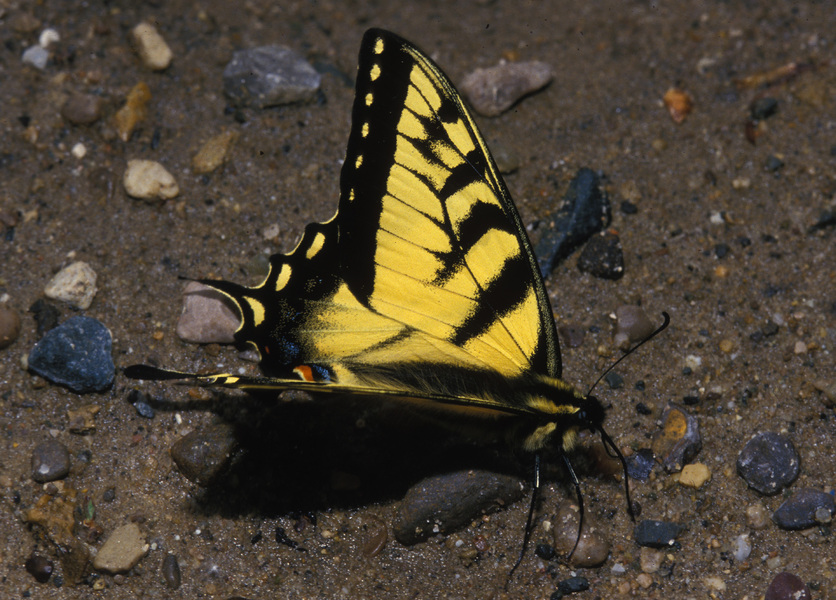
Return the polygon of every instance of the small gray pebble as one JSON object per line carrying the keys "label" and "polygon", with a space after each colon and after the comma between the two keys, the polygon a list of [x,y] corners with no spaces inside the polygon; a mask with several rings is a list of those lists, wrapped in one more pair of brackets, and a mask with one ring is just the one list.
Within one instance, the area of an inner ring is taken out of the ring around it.
{"label": "small gray pebble", "polygon": [[635,343],[648,337],[654,331],[655,326],[641,306],[633,305],[622,305],[616,308],[616,325],[614,337],[614,342],[616,346],[626,350],[631,343]]}
{"label": "small gray pebble", "polygon": [[404,545],[411,545],[427,539],[436,533],[449,533],[469,524],[472,520],[483,514],[513,502],[522,496],[520,480],[514,477],[480,470],[466,470],[428,478],[413,486],[406,494],[396,511],[393,526],[396,539]]}
{"label": "small gray pebble", "polygon": [[780,528],[787,530],[799,530],[819,525],[821,521],[818,517],[823,511],[832,518],[836,513],[836,506],[833,495],[811,488],[801,488],[794,492],[773,514],[772,519]]}
{"label": "small gray pebble", "polygon": [[798,475],[800,470],[800,458],[791,441],[787,438],[779,434],[771,432],[763,432],[757,434],[750,439],[739,454],[736,465],[738,474],[746,481],[749,486],[764,495],[774,495],[792,483]]}
{"label": "small gray pebble", "polygon": [[181,586],[181,573],[178,560],[175,554],[167,553],[162,562],[161,569],[161,573],[164,581],[168,588],[176,590]]}
{"label": "small gray pebble", "polygon": [[189,480],[203,486],[207,486],[217,479],[230,465],[233,453],[237,446],[237,442],[232,428],[226,425],[218,425],[195,431],[179,439],[172,447],[170,453],[179,471]]}
{"label": "small gray pebble", "polygon": [[111,356],[112,342],[110,331],[98,320],[83,316],[75,316],[47,332],[40,341],[36,343],[29,355],[28,361],[29,369],[50,381],[65,386],[78,393],[83,393],[106,390],[112,384],[115,374],[115,367]]}
{"label": "small gray pebble", "polygon": [[34,481],[41,483],[53,481],[64,478],[68,475],[70,468],[70,454],[67,448],[61,443],[53,439],[49,439],[36,446],[33,451],[31,457],[31,461],[32,477]]}
{"label": "small gray pebble", "polygon": [[232,60],[226,66],[223,73],[224,93],[240,106],[253,106],[259,108],[313,100],[320,86],[321,76],[302,56],[290,49],[279,45],[268,45],[234,52]]}

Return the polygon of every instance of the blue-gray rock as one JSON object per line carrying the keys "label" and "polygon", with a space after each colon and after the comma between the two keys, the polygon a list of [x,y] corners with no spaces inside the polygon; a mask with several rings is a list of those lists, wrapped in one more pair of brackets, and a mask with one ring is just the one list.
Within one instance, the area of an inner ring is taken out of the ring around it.
{"label": "blue-gray rock", "polygon": [[749,486],[764,495],[774,495],[792,483],[798,475],[800,470],[800,458],[791,441],[787,438],[779,434],[771,432],[763,432],[757,434],[750,439],[739,454],[736,465],[738,474],[746,481]]}
{"label": "blue-gray rock", "polygon": [[127,399],[134,407],[137,413],[141,416],[148,419],[153,419],[155,415],[155,411],[149,402],[149,397],[141,391],[134,389],[128,393]]}
{"label": "blue-gray rock", "polygon": [[320,85],[321,76],[305,59],[291,49],[277,45],[268,45],[235,52],[223,72],[224,93],[239,106],[265,107],[314,100]]}
{"label": "blue-gray rock", "polygon": [[654,520],[643,520],[636,526],[635,533],[635,539],[638,545],[659,549],[667,548],[674,544],[676,538],[683,528],[677,523]]}
{"label": "blue-gray rock", "polygon": [[37,482],[42,483],[58,480],[67,476],[70,470],[70,454],[67,448],[57,440],[49,439],[35,446],[31,456],[31,463],[32,479]]}
{"label": "blue-gray rock", "polygon": [[645,448],[640,450],[626,459],[627,465],[627,470],[629,477],[641,481],[647,481],[652,470],[655,465],[655,459],[652,450]]}
{"label": "blue-gray rock", "polygon": [[115,375],[115,367],[111,356],[112,340],[110,331],[99,321],[90,317],[75,316],[47,332],[31,351],[28,360],[29,369],[50,381],[65,386],[78,393],[84,393],[104,390],[111,386]]}
{"label": "blue-gray rock", "polygon": [[828,522],[836,515],[836,506],[833,495],[811,488],[801,488],[796,491],[773,513],[772,520],[781,528],[787,530],[796,530],[808,528]]}
{"label": "blue-gray rock", "polygon": [[555,266],[575,249],[597,232],[609,225],[611,217],[610,203],[606,193],[603,189],[601,179],[595,171],[587,168],[580,168],[576,174],[563,198],[562,207],[546,219],[545,230],[535,248],[535,252],[542,275],[547,276]]}
{"label": "blue-gray rock", "polygon": [[411,545],[425,540],[436,533],[448,533],[463,527],[482,514],[493,511],[522,497],[521,481],[515,477],[479,470],[468,470],[428,478],[413,486],[407,493],[397,509],[393,525],[395,538],[404,545]]}

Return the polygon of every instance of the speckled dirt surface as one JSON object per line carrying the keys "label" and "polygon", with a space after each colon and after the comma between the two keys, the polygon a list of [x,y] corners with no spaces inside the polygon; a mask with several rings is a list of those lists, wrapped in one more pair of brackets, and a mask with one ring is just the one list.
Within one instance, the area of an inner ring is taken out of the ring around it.
{"label": "speckled dirt surface", "polygon": [[[686,527],[660,572],[642,575],[619,480],[582,474],[588,510],[604,524],[614,548],[603,567],[578,571],[592,583],[588,598],[759,598],[778,571],[791,571],[813,586],[813,598],[836,598],[831,529],[796,532],[749,528],[744,509],[757,502],[774,512],[783,497],[760,498],[734,473],[736,454],[755,431],[786,432],[802,455],[801,476],[793,486],[832,490],[836,479],[834,411],[813,383],[833,383],[836,328],[833,227],[809,231],[836,191],[836,80],[833,61],[836,12],[832,3],[610,2],[481,2],[401,6],[376,2],[286,4],[252,0],[245,2],[0,3],[0,209],[14,225],[0,240],[0,296],[24,321],[19,339],[0,353],[1,458],[0,463],[0,595],[9,598],[173,597],[324,598],[548,598],[556,586],[541,560],[528,555],[507,593],[502,586],[520,543],[528,503],[521,501],[459,532],[406,548],[391,539],[374,557],[368,550],[406,489],[426,475],[504,461],[502,449],[451,445],[446,432],[412,422],[394,407],[343,401],[267,403],[230,395],[208,403],[192,400],[185,387],[149,384],[143,389],[162,398],[153,420],[141,418],[125,398],[133,384],[119,375],[110,392],[80,396],[37,379],[20,367],[37,337],[28,311],[53,273],[73,260],[86,260],[98,273],[99,291],[87,314],[111,328],[117,366],[154,358],[164,365],[189,369],[242,364],[232,348],[212,352],[180,342],[174,334],[182,284],[177,275],[216,276],[253,284],[253,257],[291,248],[307,221],[329,218],[336,206],[339,170],[347,136],[357,49],[364,29],[378,25],[398,32],[429,52],[454,80],[504,58],[548,61],[557,73],[554,83],[496,119],[478,119],[487,140],[519,156],[520,166],[506,181],[527,224],[549,214],[578,167],[588,166],[607,175],[625,255],[626,276],[615,283],[580,274],[572,257],[547,280],[558,321],[588,330],[580,348],[563,348],[565,379],[584,390],[608,364],[598,353],[612,344],[610,313],[620,304],[640,302],[651,315],[670,311],[672,326],[620,369],[626,386],[598,392],[612,406],[606,426],[621,448],[647,447],[664,404],[694,396],[704,444],[697,459],[709,466],[713,479],[701,490],[684,489],[666,474],[632,488],[646,518],[673,519]],[[96,549],[104,535],[130,521],[138,522],[152,547],[138,566],[124,576],[90,575],[74,586],[66,582],[55,547],[22,516],[46,492],[31,478],[29,460],[34,445],[52,436],[73,454],[73,467],[63,486],[77,491],[78,508],[95,506],[94,520],[75,529],[76,539]],[[285,43],[323,70],[322,103],[244,112],[244,124],[227,111],[220,74],[234,49],[269,43]],[[193,486],[174,469],[167,450],[183,434],[217,421],[231,422],[243,435],[243,451],[231,476],[207,491]],[[154,158],[176,176],[182,193],[175,200],[152,205],[126,197],[120,179],[130,158]],[[131,48],[127,32],[144,18],[153,21],[174,51],[173,65],[161,74],[145,71]],[[128,143],[116,138],[110,121],[130,88],[144,80],[152,92],[148,117]],[[230,128],[240,134],[228,165],[206,177],[191,173],[190,159],[206,139]],[[102,96],[103,118],[89,126],[70,125],[59,109],[73,91]],[[22,64],[21,55],[48,25],[62,36],[43,72]],[[755,145],[744,135],[749,104],[760,95],[777,98],[779,111],[761,125]],[[677,126],[660,100],[671,86],[692,95],[695,109]],[[101,407],[89,435],[70,434],[67,411],[91,404]],[[23,568],[32,551],[57,561],[57,576],[40,585]],[[167,551],[179,556],[183,585],[175,592],[165,586],[159,568]],[[539,515],[547,519],[571,491],[551,478]],[[743,565],[730,559],[731,541],[749,532],[754,550]],[[275,543],[277,525],[306,549],[306,553]],[[751,339],[769,320],[779,325],[777,335]],[[745,77],[764,75],[770,86],[742,87]],[[278,241],[265,241],[261,231],[277,223]],[[777,172],[764,168],[772,154],[785,163]],[[617,209],[626,198],[639,208],[633,216]],[[682,371],[691,355],[702,361],[689,375]],[[772,70],[792,64],[787,77],[769,77]],[[69,152],[79,142],[88,149],[82,160]],[[652,407],[651,416],[637,414],[638,401]],[[717,244],[728,245],[726,257],[717,259]],[[558,579],[571,571],[556,564]]]}

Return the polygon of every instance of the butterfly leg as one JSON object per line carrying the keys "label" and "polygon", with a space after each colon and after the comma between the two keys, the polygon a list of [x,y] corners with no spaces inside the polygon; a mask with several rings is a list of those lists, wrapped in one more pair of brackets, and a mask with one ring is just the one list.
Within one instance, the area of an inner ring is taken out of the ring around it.
{"label": "butterfly leg", "polygon": [[532,532],[533,520],[534,514],[539,497],[540,483],[540,454],[535,452],[534,472],[534,476],[532,488],[532,496],[525,527],[522,547],[518,558],[508,575],[506,585],[506,589],[515,571],[521,563],[524,557],[530,538]]}
{"label": "butterfly leg", "polygon": [[578,534],[574,545],[571,551],[566,557],[567,561],[572,557],[578,545],[582,532],[584,517],[584,507],[582,494],[578,477],[575,472],[567,455],[561,452],[561,456],[575,489],[578,501],[579,511],[579,519]]}

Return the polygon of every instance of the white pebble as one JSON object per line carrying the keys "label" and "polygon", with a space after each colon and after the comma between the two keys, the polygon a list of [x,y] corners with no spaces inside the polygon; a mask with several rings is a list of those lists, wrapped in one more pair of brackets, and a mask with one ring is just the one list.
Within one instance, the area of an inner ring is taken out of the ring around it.
{"label": "white pebble", "polygon": [[750,556],[752,549],[748,534],[740,534],[734,541],[734,557],[736,562],[743,562]]}
{"label": "white pebble", "polygon": [[86,146],[82,143],[76,143],[71,150],[72,155],[76,158],[81,159],[85,157],[87,152]]}
{"label": "white pebble", "polygon": [[44,293],[47,297],[63,301],[82,310],[89,308],[97,291],[96,285],[97,275],[90,265],[82,261],[77,261],[67,266],[56,274],[45,287]]}
{"label": "white pebble", "polygon": [[39,37],[39,45],[43,48],[49,48],[50,45],[57,43],[61,40],[60,35],[57,30],[51,28],[47,28],[42,31]]}
{"label": "white pebble", "polygon": [[148,160],[131,159],[128,163],[123,179],[123,185],[127,194],[132,197],[142,199],[170,199],[176,197],[179,193],[179,188],[175,179],[160,163]]}
{"label": "white pebble", "polygon": [[34,45],[25,50],[22,56],[22,62],[25,64],[29,64],[42,71],[46,66],[49,57],[49,53],[46,49],[39,45]]}
{"label": "white pebble", "polygon": [[172,51],[164,39],[158,32],[154,26],[148,23],[143,22],[134,27],[131,33],[137,51],[143,63],[147,68],[157,71],[166,69],[170,65],[173,55]]}

